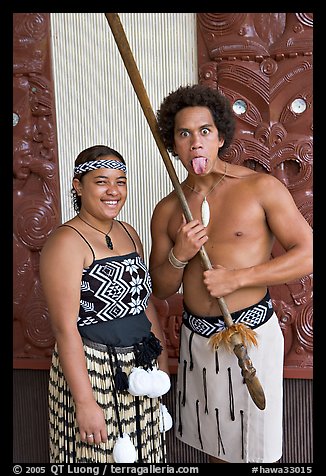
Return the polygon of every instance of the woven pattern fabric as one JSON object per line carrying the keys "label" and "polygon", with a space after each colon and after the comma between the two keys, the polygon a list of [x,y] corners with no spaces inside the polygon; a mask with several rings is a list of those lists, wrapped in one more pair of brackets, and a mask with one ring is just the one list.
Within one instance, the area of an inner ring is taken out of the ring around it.
{"label": "woven pattern fabric", "polygon": [[138,457],[136,462],[151,463],[165,463],[166,457],[165,434],[160,432],[159,426],[161,397],[157,398],[150,398],[145,396],[137,397],[132,396],[127,390],[117,391],[118,408],[115,404],[113,378],[114,369],[119,366],[128,376],[135,364],[135,357],[134,352],[117,352],[113,360],[113,368],[109,361],[113,359],[108,353],[93,348],[84,344],[87,368],[94,394],[99,405],[103,408],[108,430],[108,439],[106,443],[97,444],[89,444],[81,441],[76,419],[75,404],[63,374],[56,348],[53,354],[49,385],[49,423],[50,445],[50,463],[114,463],[112,454],[114,445],[120,435],[119,426],[120,421],[122,431],[129,435],[136,449]]}
{"label": "woven pattern fabric", "polygon": [[81,292],[80,307],[77,326],[86,326],[125,317],[129,315],[136,316],[146,310],[152,289],[151,279],[147,268],[141,257],[135,251],[127,255],[94,260],[91,266],[83,270],[81,286]]}

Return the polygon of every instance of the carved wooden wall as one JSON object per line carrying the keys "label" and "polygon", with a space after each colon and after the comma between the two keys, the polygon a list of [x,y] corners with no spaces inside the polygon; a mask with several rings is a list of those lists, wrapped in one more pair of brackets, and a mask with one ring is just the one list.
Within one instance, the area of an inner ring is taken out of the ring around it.
{"label": "carved wooden wall", "polygon": [[[226,160],[276,175],[288,187],[304,217],[312,224],[312,13],[197,13],[199,81],[220,89],[232,101],[237,117],[237,134]],[[51,71],[49,13],[17,13],[13,15],[14,25],[13,89],[14,93],[13,115],[14,221],[13,239],[14,253],[14,367],[19,368],[48,368],[54,342],[39,279],[39,253],[47,237],[60,221],[60,200],[56,137],[53,81]],[[307,276],[295,282],[271,288],[271,293],[285,338],[285,377],[312,378],[312,276]],[[171,370],[175,372],[178,353],[178,333],[181,320],[182,296],[177,295],[166,301],[154,301],[162,317],[168,342]],[[275,256],[283,251],[277,243],[272,251]]]}
{"label": "carved wooden wall", "polygon": [[[199,82],[219,89],[231,100],[237,119],[237,130],[235,140],[225,159],[230,162],[239,164],[274,175],[288,187],[299,209],[312,227],[312,167],[313,163],[312,110],[312,59],[313,13],[197,13]],[[312,276],[307,276],[299,280],[271,288],[271,294],[285,339],[285,377],[312,378],[313,355],[312,306]],[[276,243],[272,254],[276,256],[283,252],[280,244]]]}
{"label": "carved wooden wall", "polygon": [[14,13],[13,18],[14,37],[13,42],[13,188],[14,193],[13,200],[14,211],[13,224],[13,251],[14,331],[14,367],[19,368],[47,368],[54,342],[39,279],[39,253],[46,239],[59,222],[60,214],[59,187],[55,119],[54,110],[53,85],[51,70],[49,13]]}

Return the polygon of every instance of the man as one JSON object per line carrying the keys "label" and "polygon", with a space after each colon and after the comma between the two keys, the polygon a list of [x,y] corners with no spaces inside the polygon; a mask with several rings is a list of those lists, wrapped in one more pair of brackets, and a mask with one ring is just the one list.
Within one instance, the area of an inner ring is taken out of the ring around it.
{"label": "man", "polygon": [[[158,126],[167,150],[180,159],[189,174],[181,185],[194,219],[187,224],[177,194],[173,191],[156,205],[151,222],[152,243],[150,266],[154,294],[162,300],[178,291],[182,285],[184,304],[183,320],[180,332],[180,356],[178,370],[176,422],[176,436],[184,442],[210,455],[210,462],[263,462],[270,463],[278,461],[282,454],[282,393],[283,371],[283,336],[268,291],[268,286],[279,285],[312,273],[312,230],[297,208],[291,195],[283,184],[275,177],[223,161],[220,156],[230,144],[234,131],[234,115],[228,100],[216,90],[200,85],[179,87],[165,98],[158,112]],[[210,344],[225,328],[218,298],[223,297],[234,321],[254,331],[257,345],[247,346],[249,355],[265,394],[266,405],[263,411],[255,405],[244,382],[235,354],[227,350],[222,340],[217,346]],[[198,250],[204,246],[214,269],[204,271]],[[271,260],[271,251],[276,238],[283,247],[286,253]]]}

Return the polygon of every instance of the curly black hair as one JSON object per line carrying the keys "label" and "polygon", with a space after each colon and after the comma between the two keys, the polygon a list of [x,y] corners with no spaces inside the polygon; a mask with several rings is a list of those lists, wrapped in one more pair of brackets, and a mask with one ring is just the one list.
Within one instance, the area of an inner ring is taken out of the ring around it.
{"label": "curly black hair", "polygon": [[235,117],[229,100],[221,93],[217,90],[211,87],[199,84],[178,87],[180,88],[166,96],[157,112],[157,116],[158,128],[164,144],[167,149],[172,155],[177,156],[173,151],[174,139],[174,135],[175,117],[178,112],[184,108],[197,106],[202,107],[207,107],[211,111],[215,125],[219,133],[224,140],[224,144],[219,151],[221,153],[229,147],[233,137],[235,129]]}
{"label": "curly black hair", "polygon": [[[124,164],[126,163],[123,157],[119,152],[114,149],[104,145],[96,145],[88,148],[80,152],[75,161],[75,166],[79,165],[86,162],[95,161],[100,157],[105,156],[114,156]],[[73,208],[79,214],[81,207],[81,197],[77,195],[76,190],[72,187],[71,191]],[[78,178],[80,181],[82,178],[88,172],[84,172],[80,174],[74,174],[74,178]]]}

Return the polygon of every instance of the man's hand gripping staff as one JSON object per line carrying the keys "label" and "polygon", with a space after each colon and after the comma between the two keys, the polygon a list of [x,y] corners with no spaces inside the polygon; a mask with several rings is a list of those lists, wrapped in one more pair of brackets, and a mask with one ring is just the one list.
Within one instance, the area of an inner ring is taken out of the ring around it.
{"label": "man's hand gripping staff", "polygon": [[[105,13],[108,22],[118,48],[132,84],[161,155],[175,190],[179,199],[187,222],[193,221],[193,218],[172,163],[158,131],[157,121],[131,50],[118,14],[116,13]],[[243,324],[234,324],[230,313],[222,296],[217,298],[227,329],[211,337],[210,342],[214,349],[222,342],[231,347],[237,358],[244,379],[252,399],[258,408],[263,410],[266,404],[263,390],[247,352],[246,343],[257,345],[254,331],[253,331]],[[205,271],[212,269],[211,262],[203,245],[199,251]]]}

